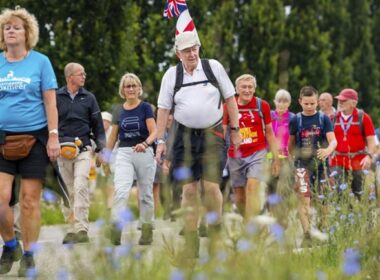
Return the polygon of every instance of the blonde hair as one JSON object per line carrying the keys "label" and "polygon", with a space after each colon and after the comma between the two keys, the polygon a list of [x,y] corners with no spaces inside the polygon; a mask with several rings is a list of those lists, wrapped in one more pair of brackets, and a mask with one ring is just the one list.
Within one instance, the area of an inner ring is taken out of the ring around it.
{"label": "blonde hair", "polygon": [[34,15],[30,14],[26,9],[17,7],[14,10],[10,9],[4,9],[0,15],[0,26],[1,30],[0,35],[0,48],[3,50],[8,50],[4,40],[4,26],[10,21],[12,17],[17,17],[23,21],[23,26],[25,30],[25,45],[27,50],[29,50],[36,46],[39,38],[39,28],[38,23]]}
{"label": "blonde hair", "polygon": [[133,73],[127,73],[122,76],[122,77],[119,84],[119,94],[122,99],[125,99],[124,92],[123,93],[123,88],[125,81],[130,81],[130,82],[138,85],[139,87],[140,85],[140,97],[143,93],[142,84],[138,76]]}
{"label": "blonde hair", "polygon": [[235,86],[237,87],[240,82],[240,81],[245,80],[249,80],[253,82],[253,85],[256,90],[257,84],[257,82],[255,76],[248,74],[244,74],[240,76],[235,80]]}
{"label": "blonde hair", "polygon": [[276,93],[274,101],[279,102],[282,100],[285,100],[289,102],[290,104],[291,102],[291,97],[290,93],[286,90],[282,89],[279,89]]}

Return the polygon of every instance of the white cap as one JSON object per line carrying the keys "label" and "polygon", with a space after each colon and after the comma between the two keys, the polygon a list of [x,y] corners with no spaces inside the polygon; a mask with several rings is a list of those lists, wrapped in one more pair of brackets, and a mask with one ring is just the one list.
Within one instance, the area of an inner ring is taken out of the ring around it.
{"label": "white cap", "polygon": [[186,31],[177,35],[175,39],[175,49],[180,51],[181,50],[192,47],[196,45],[201,46],[201,44],[197,34],[196,31]]}
{"label": "white cap", "polygon": [[112,122],[112,116],[109,112],[103,111],[101,114],[103,120],[108,120],[106,121]]}

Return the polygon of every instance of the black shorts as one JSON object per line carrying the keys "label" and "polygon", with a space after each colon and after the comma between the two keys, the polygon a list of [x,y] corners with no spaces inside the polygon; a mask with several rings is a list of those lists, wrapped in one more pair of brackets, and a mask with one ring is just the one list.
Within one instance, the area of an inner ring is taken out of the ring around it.
{"label": "black shorts", "polygon": [[[221,124],[211,129],[191,129],[179,124],[176,132],[173,150],[172,179],[176,182],[193,182],[201,179],[219,184],[221,182],[223,166],[222,165],[225,142],[223,136],[223,130]],[[189,171],[188,176],[176,176],[176,171],[182,168],[187,168]]]}
{"label": "black shorts", "polygon": [[46,174],[46,170],[49,163],[49,159],[46,148],[39,140],[37,140],[30,152],[30,153],[26,158],[19,160],[12,161],[4,159],[2,155],[0,155],[0,172],[7,173],[13,175],[19,174],[23,179],[40,179],[45,180]]}

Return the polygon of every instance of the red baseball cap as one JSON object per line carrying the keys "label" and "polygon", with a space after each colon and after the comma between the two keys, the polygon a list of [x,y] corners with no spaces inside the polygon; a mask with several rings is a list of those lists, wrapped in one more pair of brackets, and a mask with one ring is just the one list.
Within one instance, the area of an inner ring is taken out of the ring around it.
{"label": "red baseball cap", "polygon": [[335,97],[336,99],[344,101],[347,100],[358,100],[358,94],[355,90],[350,88],[346,88],[341,91],[338,96]]}

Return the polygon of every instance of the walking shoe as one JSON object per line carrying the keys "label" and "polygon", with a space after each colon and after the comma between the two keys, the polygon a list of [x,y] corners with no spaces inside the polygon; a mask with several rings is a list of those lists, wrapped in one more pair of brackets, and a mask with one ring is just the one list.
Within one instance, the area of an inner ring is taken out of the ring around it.
{"label": "walking shoe", "polygon": [[141,236],[138,243],[140,244],[138,245],[149,245],[152,243],[153,239],[153,227],[151,224],[145,223],[142,225]]}
{"label": "walking shoe", "polygon": [[83,230],[79,231],[79,232],[75,234],[75,243],[88,243],[89,241],[89,239],[87,231]]}
{"label": "walking shoe", "polygon": [[22,240],[22,236],[20,231],[16,230],[15,229],[14,233],[16,240],[21,241]]}
{"label": "walking shoe", "polygon": [[109,232],[109,237],[111,241],[112,244],[116,246],[121,245],[121,239],[122,231],[116,226],[118,225],[112,225]]}
{"label": "walking shoe", "polygon": [[309,232],[308,232],[304,234],[304,238],[300,246],[302,248],[312,248],[312,240],[311,236]]}
{"label": "walking shoe", "polygon": [[13,262],[20,260],[20,259],[22,255],[22,250],[21,246],[19,242],[17,242],[17,244],[15,248],[10,248],[4,245],[2,255],[0,259],[0,274],[4,274],[9,272],[12,268]]}
{"label": "walking shoe", "polygon": [[208,237],[208,234],[207,225],[206,225],[202,223],[201,223],[198,228],[198,231],[199,237]]}
{"label": "walking shoe", "polygon": [[182,228],[179,232],[178,234],[181,236],[184,236],[185,232],[185,227],[182,227]]}
{"label": "walking shoe", "polygon": [[64,238],[62,243],[65,244],[74,244],[76,239],[76,237],[75,233],[69,232],[69,234],[68,232]]}
{"label": "walking shoe", "polygon": [[20,262],[20,266],[18,272],[18,276],[21,277],[26,277],[31,274],[28,273],[33,273],[33,271],[35,268],[35,263],[33,257],[34,256],[24,255],[23,255],[21,260]]}

